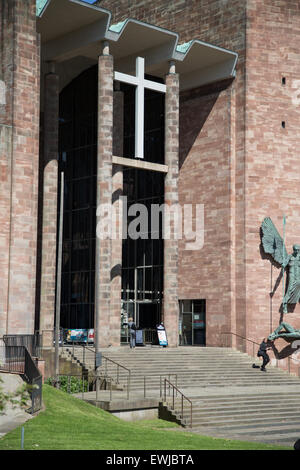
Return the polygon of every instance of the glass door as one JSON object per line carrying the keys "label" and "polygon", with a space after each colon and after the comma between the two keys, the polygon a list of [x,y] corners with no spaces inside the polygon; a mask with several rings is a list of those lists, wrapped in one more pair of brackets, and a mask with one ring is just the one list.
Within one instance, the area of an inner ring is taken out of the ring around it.
{"label": "glass door", "polygon": [[193,337],[192,318],[192,313],[184,313],[182,317],[182,336],[181,341],[182,345],[192,345],[193,343]]}
{"label": "glass door", "polygon": [[180,300],[179,335],[179,345],[198,345],[204,346],[206,343],[206,311],[205,299],[199,300]]}

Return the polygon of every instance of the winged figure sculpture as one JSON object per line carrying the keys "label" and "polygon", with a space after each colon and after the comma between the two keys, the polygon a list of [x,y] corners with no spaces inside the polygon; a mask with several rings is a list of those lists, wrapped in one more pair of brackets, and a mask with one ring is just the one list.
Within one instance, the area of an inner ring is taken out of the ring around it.
{"label": "winged figure sculpture", "polygon": [[276,262],[282,266],[283,274],[287,268],[288,274],[288,284],[283,297],[283,313],[288,313],[288,304],[294,304],[298,302],[300,298],[300,245],[293,245],[293,253],[288,255],[283,239],[277,230],[271,219],[268,217],[263,220],[261,227],[262,233],[262,243],[265,253],[270,254],[274,260]]}

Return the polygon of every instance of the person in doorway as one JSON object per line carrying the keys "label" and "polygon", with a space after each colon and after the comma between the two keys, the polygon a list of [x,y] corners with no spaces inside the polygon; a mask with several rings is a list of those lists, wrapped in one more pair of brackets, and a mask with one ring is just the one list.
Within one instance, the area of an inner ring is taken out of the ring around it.
{"label": "person in doorway", "polygon": [[136,326],[135,322],[134,322],[132,317],[130,318],[129,319],[128,324],[130,340],[130,347],[131,349],[135,348],[136,342]]}
{"label": "person in doorway", "polygon": [[265,338],[264,337],[259,347],[259,349],[257,355],[258,357],[262,357],[263,359],[263,363],[260,369],[262,370],[260,371],[265,371],[266,373],[266,366],[270,361],[269,355],[267,354],[267,350],[271,349],[272,348],[268,347],[268,343]]}

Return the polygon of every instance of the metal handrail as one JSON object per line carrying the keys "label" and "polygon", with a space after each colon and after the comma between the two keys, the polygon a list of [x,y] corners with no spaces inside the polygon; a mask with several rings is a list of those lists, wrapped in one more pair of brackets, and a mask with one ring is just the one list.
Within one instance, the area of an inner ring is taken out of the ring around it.
{"label": "metal handrail", "polygon": [[[144,380],[144,398],[146,398],[147,392],[147,378],[159,377],[160,379],[160,396],[161,398],[163,396],[162,391],[163,387],[162,386],[162,379],[165,378],[166,378],[166,374],[155,374],[151,375],[145,375],[143,376]],[[170,373],[172,374],[167,374],[169,378],[169,381],[172,376],[175,377],[176,385],[177,388],[177,374],[174,374]]]}
{"label": "metal handrail", "polygon": [[128,372],[127,381],[127,399],[129,399],[130,392],[131,386],[131,370],[115,361],[111,359],[106,357],[107,356],[102,356],[102,360],[103,358],[105,361],[105,376],[107,376],[107,363],[110,362],[116,365],[117,367],[117,384],[119,384],[119,370],[120,368],[126,370],[124,371]]}
{"label": "metal handrail", "polygon": [[[79,388],[75,393],[81,393],[83,400],[84,398],[84,394],[90,391],[88,384],[92,382],[94,383],[94,391],[97,390],[97,382],[103,380],[109,381],[110,402],[112,399],[113,390],[112,388],[113,378],[109,376],[99,375],[101,376],[94,375],[93,373],[89,372],[87,375],[83,373],[81,374],[59,374],[57,383],[56,377],[48,379],[51,383],[51,384],[57,388],[60,388],[61,384],[60,377],[67,377],[68,382],[67,387],[67,393],[71,394],[71,378],[77,378],[81,380],[81,388],[78,383]],[[97,392],[96,394],[96,402],[97,400]],[[87,385],[87,390],[85,389]]]}
{"label": "metal handrail", "polygon": [[[131,370],[119,363],[107,357],[102,355],[102,360],[106,361],[105,362],[105,364],[104,377],[105,377],[110,380],[110,384],[115,379],[107,374],[107,366],[108,362],[112,363],[117,366],[117,372],[116,383],[119,384],[120,382],[119,380],[120,376],[119,371],[120,373],[120,368],[125,370],[128,374],[127,379],[127,399],[129,399],[131,383]],[[88,346],[84,344],[77,344],[76,347],[78,348],[82,348],[82,363],[85,367],[86,365],[86,351],[91,351],[94,356],[94,362],[95,364],[96,352],[96,351]],[[73,357],[75,357],[75,346],[73,343]]]}
{"label": "metal handrail", "polygon": [[2,339],[3,343],[7,346],[25,346],[30,353],[32,357],[36,357],[41,358],[41,336],[36,333],[34,334],[13,334],[3,335]]}
{"label": "metal handrail", "polygon": [[[245,337],[244,337],[233,332],[222,332],[221,334],[225,335],[225,334],[229,335],[233,335],[241,339],[243,339],[253,344],[253,358],[255,355],[254,348],[255,344],[257,346],[261,345],[258,343]],[[300,365],[300,360],[295,358],[291,358],[290,356],[287,356],[288,366],[288,371],[290,374],[290,361],[292,360],[298,362]],[[280,368],[279,367],[278,358],[276,358],[276,367]],[[298,377],[300,377],[300,369],[298,369]]]}
{"label": "metal handrail", "polygon": [[32,405],[30,412],[32,414],[38,411],[42,408],[42,376],[35,362],[31,356],[30,352],[24,346],[25,352],[25,368],[23,376],[25,381],[32,386],[30,393],[31,397]]}
{"label": "metal handrail", "polygon": [[9,373],[18,374],[23,374],[25,369],[25,346],[16,346],[0,345],[0,371]]}
{"label": "metal handrail", "polygon": [[24,346],[4,345],[6,346],[0,346],[0,371],[21,375],[24,381],[31,386],[29,392],[31,399],[32,405],[29,412],[32,414],[40,410],[42,406],[42,376],[29,350]]}
{"label": "metal handrail", "polygon": [[255,355],[254,351],[254,347],[257,346],[259,346],[259,343],[256,342],[245,337],[233,332],[221,332],[222,335],[229,334],[229,335],[233,335],[239,338],[247,341],[251,343],[252,343],[253,349],[253,356]]}
{"label": "metal handrail", "polygon": [[190,404],[190,426],[192,429],[192,416],[193,408],[192,401],[187,397],[173,384],[167,379],[165,377],[164,384],[164,401],[167,402],[167,395],[166,391],[167,387],[167,383],[169,386],[169,390],[171,387],[172,391],[172,408],[175,412],[175,391],[176,393],[176,398],[178,393],[181,395],[181,418],[183,421],[184,417],[184,405],[183,407],[184,400],[188,401]]}

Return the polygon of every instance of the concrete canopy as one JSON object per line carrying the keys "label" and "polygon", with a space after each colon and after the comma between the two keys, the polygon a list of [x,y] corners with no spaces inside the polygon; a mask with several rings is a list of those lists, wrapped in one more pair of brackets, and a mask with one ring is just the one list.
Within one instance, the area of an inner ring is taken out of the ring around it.
{"label": "concrete canopy", "polygon": [[170,61],[176,61],[176,70],[180,75],[181,90],[186,90],[235,76],[235,68],[238,56],[234,52],[205,43],[196,39],[178,46],[179,38],[177,33],[146,23],[131,18],[115,25],[110,25],[111,19],[111,14],[108,10],[77,0],[48,0],[37,19],[37,25],[38,31],[41,35],[42,49],[42,62],[57,62],[57,70],[61,77],[61,88],[87,67],[96,63],[101,50],[101,41],[109,41],[110,47],[110,53],[114,56],[115,70],[130,74],[135,72],[135,62],[137,55],[145,58],[145,72],[163,78],[168,71]]}

